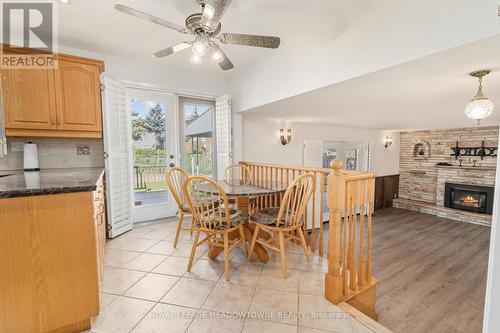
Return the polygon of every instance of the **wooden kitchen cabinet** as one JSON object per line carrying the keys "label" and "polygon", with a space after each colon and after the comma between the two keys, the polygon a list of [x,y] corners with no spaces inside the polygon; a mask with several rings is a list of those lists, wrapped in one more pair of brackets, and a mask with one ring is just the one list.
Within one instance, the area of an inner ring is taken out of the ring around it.
{"label": "wooden kitchen cabinet", "polygon": [[10,129],[52,130],[56,129],[56,100],[55,77],[53,70],[1,70],[2,82],[2,91],[3,107],[5,115],[5,128]]}
{"label": "wooden kitchen cabinet", "polygon": [[102,61],[74,56],[58,54],[58,67],[54,69],[10,69],[1,71],[2,81],[2,100],[5,120],[6,136],[61,137],[71,137],[102,138],[102,122],[100,74],[105,69]]}
{"label": "wooden kitchen cabinet", "polygon": [[55,75],[57,98],[57,128],[63,130],[85,131],[96,132],[102,132],[101,111],[101,88],[99,75],[101,71],[99,66],[95,64],[74,59],[69,58],[67,59],[60,59],[58,67],[55,71]]}
{"label": "wooden kitchen cabinet", "polygon": [[93,192],[94,206],[94,220],[96,243],[97,263],[98,275],[101,282],[103,277],[104,257],[106,240],[106,223],[105,200],[104,181],[102,177],[97,184],[97,189]]}

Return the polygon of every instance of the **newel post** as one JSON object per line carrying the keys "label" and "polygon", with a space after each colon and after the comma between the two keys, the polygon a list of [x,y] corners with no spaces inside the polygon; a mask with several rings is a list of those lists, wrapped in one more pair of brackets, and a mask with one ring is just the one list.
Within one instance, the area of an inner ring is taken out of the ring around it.
{"label": "newel post", "polygon": [[328,271],[325,275],[325,298],[331,302],[337,304],[343,301],[342,288],[341,262],[342,258],[342,212],[343,212],[346,188],[345,176],[342,170],[342,162],[336,160],[331,162],[331,166],[334,170],[328,175],[327,196],[327,204],[330,212],[329,219],[328,260]]}

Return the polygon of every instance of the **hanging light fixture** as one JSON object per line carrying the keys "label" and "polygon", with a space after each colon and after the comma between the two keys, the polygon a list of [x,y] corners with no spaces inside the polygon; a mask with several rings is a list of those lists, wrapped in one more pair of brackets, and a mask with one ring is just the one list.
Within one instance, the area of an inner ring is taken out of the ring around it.
{"label": "hanging light fixture", "polygon": [[491,100],[489,100],[483,91],[482,82],[483,77],[490,73],[492,70],[480,70],[469,73],[471,76],[479,79],[479,85],[478,90],[476,94],[467,105],[465,111],[466,116],[477,121],[477,125],[479,125],[481,120],[491,115],[494,109],[494,105]]}

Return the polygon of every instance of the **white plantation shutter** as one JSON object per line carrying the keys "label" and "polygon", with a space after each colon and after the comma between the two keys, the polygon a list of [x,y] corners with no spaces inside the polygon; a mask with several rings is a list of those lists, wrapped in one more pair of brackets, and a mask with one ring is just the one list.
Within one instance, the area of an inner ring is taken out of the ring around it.
{"label": "white plantation shutter", "polygon": [[104,101],[103,119],[104,125],[104,148],[108,156],[105,161],[106,171],[106,182],[108,221],[110,228],[108,234],[111,239],[127,231],[132,229],[131,210],[131,205],[132,201],[131,196],[132,187],[131,182],[132,177],[130,167],[130,143],[129,116],[126,105],[126,89],[121,83],[105,77],[104,82],[103,102]]}
{"label": "white plantation shutter", "polygon": [[216,98],[216,133],[217,155],[217,167],[218,179],[223,179],[224,171],[232,162],[232,148],[231,125],[231,103],[229,95],[224,95]]}

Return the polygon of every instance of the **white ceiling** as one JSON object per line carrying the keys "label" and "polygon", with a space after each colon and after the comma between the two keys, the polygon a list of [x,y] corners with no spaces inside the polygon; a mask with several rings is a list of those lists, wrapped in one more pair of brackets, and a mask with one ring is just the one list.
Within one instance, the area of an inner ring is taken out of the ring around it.
{"label": "white ceiling", "polygon": [[[168,20],[183,26],[187,16],[200,11],[195,0],[72,0],[71,5],[59,5],[59,38],[60,44],[70,48],[81,49],[99,53],[143,60],[175,67],[194,67],[189,62],[189,50],[161,59],[151,59],[151,54],[164,48],[186,40],[191,40],[193,36],[182,34],[143,20],[124,14],[113,9],[114,5],[118,3],[124,4]],[[347,22],[354,20],[364,12],[367,6],[371,6],[374,0],[366,0],[352,4],[347,4],[340,0],[316,0],[306,4],[303,0],[233,0],[221,23],[223,32],[233,32],[282,36],[282,44],[279,50],[273,50],[240,46],[223,45],[225,52],[235,65],[236,69],[241,69],[277,53],[283,54],[295,48],[309,48],[321,45],[321,41],[340,33]],[[200,66],[199,70],[223,74],[217,65],[209,63],[208,66]],[[223,73],[229,75],[233,71]]]}
{"label": "white ceiling", "polygon": [[477,89],[477,80],[467,76],[470,71],[486,68],[495,70],[484,79],[484,90],[497,107],[494,114],[482,122],[482,125],[497,125],[500,121],[500,35],[470,44],[449,50],[336,84],[265,105],[245,112],[244,114],[280,119],[291,122],[310,122],[386,130],[398,130],[444,128],[471,127],[475,126],[475,122],[467,118],[464,113],[465,104],[473,97]]}

